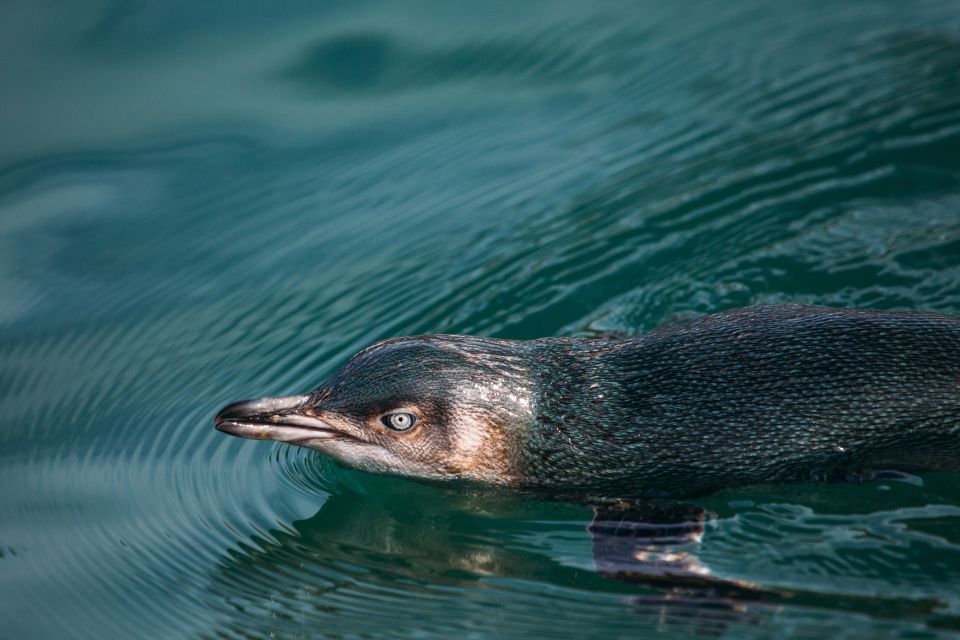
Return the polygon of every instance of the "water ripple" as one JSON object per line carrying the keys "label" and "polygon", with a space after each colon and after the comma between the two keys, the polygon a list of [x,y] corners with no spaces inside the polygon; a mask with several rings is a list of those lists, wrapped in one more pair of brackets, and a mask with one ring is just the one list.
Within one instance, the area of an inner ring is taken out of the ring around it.
{"label": "water ripple", "polygon": [[644,331],[670,320],[745,304],[783,301],[960,312],[960,23],[951,2],[798,4],[785,9],[751,1],[734,4],[564,3],[473,7],[297,4],[286,12],[108,3],[73,20],[15,4],[5,11],[3,47],[25,67],[0,74],[11,98],[0,159],[0,479],[0,616],[12,637],[90,635],[101,637],[419,636],[726,635],[733,637],[945,637],[959,629],[960,487],[950,474],[924,476],[922,486],[877,480],[859,485],[752,488],[704,500],[715,516],[695,554],[717,575],[785,594],[778,602],[687,601],[658,587],[612,580],[595,571],[587,507],[365,476],[302,450],[226,439],[211,428],[212,413],[229,399],[311,389],[353,353],[375,340],[399,334],[457,332],[526,338],[557,334]]}

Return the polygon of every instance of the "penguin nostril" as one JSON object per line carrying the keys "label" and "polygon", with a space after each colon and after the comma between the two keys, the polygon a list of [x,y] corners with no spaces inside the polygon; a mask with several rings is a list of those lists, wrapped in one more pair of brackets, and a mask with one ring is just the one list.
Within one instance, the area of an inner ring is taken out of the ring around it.
{"label": "penguin nostril", "polygon": [[214,420],[215,426],[229,420],[238,420],[275,414],[282,411],[287,411],[299,408],[309,399],[309,395],[300,395],[296,396],[276,397],[265,397],[246,400],[230,403],[219,411]]}

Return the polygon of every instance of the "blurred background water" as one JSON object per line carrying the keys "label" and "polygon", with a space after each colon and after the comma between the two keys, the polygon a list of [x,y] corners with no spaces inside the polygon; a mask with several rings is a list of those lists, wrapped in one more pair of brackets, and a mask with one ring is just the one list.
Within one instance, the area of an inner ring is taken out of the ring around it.
{"label": "blurred background water", "polygon": [[607,580],[594,569],[586,506],[460,492],[340,470],[315,453],[225,437],[211,429],[214,411],[228,401],[260,394],[295,394],[313,387],[356,351],[378,338],[428,332],[468,333],[513,338],[648,330],[667,320],[748,304],[782,302],[960,312],[960,7],[955,0],[798,2],[312,2],[6,1],[0,9],[0,511],[0,637],[609,637],[712,635],[732,637],[932,638],[960,635],[960,476],[937,473],[909,482],[757,487],[718,494],[698,502],[713,513],[696,556],[718,575],[796,594],[778,604],[737,611],[665,611],[656,589]]}

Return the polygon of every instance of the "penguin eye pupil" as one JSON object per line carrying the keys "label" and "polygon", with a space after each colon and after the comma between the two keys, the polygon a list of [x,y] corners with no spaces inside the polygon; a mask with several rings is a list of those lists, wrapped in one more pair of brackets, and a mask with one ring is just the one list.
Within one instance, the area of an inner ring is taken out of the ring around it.
{"label": "penguin eye pupil", "polygon": [[397,412],[384,415],[381,419],[384,425],[393,430],[398,431],[405,431],[410,429],[415,424],[417,420],[416,416],[411,413],[405,412]]}

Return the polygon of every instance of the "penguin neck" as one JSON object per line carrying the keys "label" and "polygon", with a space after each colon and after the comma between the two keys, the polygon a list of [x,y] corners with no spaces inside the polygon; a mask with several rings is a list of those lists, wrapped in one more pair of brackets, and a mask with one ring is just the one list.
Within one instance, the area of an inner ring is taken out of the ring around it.
{"label": "penguin neck", "polygon": [[[614,366],[617,352],[643,339],[624,340],[547,339],[539,341],[530,358],[530,368],[534,389],[532,410],[533,420],[529,427],[520,462],[521,473],[533,485],[550,488],[604,487],[604,476],[612,470],[631,467],[628,459],[644,446],[634,429],[629,404],[624,402],[624,391],[610,369]],[[623,447],[628,440],[631,444],[632,452]]]}

